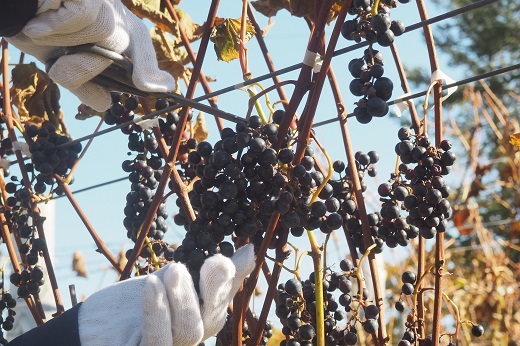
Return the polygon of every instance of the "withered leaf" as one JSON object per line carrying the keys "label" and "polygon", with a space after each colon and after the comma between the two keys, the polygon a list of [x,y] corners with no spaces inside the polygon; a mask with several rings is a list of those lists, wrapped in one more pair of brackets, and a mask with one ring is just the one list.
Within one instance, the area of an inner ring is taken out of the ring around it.
{"label": "withered leaf", "polygon": [[17,107],[20,119],[22,123],[32,123],[40,127],[44,122],[48,122],[56,127],[58,133],[68,136],[68,132],[59,103],[60,93],[58,86],[46,73],[36,67],[35,63],[32,62],[28,64],[18,64],[12,71],[12,79],[13,85],[11,89],[12,99],[13,106]]}
{"label": "withered leaf", "polygon": [[203,141],[208,137],[209,133],[207,129],[203,112],[199,112],[198,116],[197,116],[195,124],[193,128],[193,136],[199,143]]}
{"label": "withered leaf", "polygon": [[[222,60],[227,62],[239,58],[239,49],[241,22],[241,18],[235,19],[228,18],[226,19],[221,19],[217,20],[212,32],[210,39],[212,41],[219,60]],[[255,34],[255,30],[250,21],[247,21],[246,26],[246,32],[245,43],[249,41]]]}
{"label": "withered leaf", "polygon": [[[159,68],[171,74],[175,79],[177,83],[177,88],[179,88],[179,80],[184,79],[189,80],[191,76],[191,70],[185,66],[190,62],[186,50],[181,47],[176,47],[175,42],[171,37],[171,36],[164,32],[159,27],[154,27],[150,32],[153,44],[158,60]],[[178,93],[180,90],[176,90]]]}
{"label": "withered leaf", "polygon": [[82,255],[80,251],[75,251],[73,255],[72,268],[72,270],[76,272],[77,276],[87,278],[88,276],[87,272],[87,268],[84,261],[84,256]]}
{"label": "withered leaf", "polygon": [[517,147],[520,148],[520,133],[516,133],[511,135],[510,136],[510,142],[512,145]]}
{"label": "withered leaf", "polygon": [[[315,0],[258,0],[251,2],[252,6],[259,12],[268,17],[275,16],[280,9],[285,9],[294,16],[299,17],[304,17],[314,23],[315,17]],[[341,9],[341,0],[334,0],[327,21],[329,23],[335,19]]]}
{"label": "withered leaf", "polygon": [[[151,21],[162,30],[171,34],[175,37],[175,42],[177,43],[181,42],[181,38],[179,30],[179,23],[173,20],[166,8],[161,0],[122,0],[123,4],[131,10],[136,15],[141,18],[145,18]],[[197,40],[201,37],[203,30],[203,26],[194,23],[188,15],[183,11],[177,8],[175,8],[178,18],[179,16],[180,25],[183,29],[190,42]],[[176,0],[171,2],[174,7],[179,4],[180,0]]]}

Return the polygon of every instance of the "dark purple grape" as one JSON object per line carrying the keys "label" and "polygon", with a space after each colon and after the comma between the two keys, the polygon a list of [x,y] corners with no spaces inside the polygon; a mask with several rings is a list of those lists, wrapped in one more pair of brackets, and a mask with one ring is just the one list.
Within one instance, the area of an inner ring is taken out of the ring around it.
{"label": "dark purple grape", "polygon": [[382,46],[384,47],[388,47],[393,43],[394,39],[394,35],[392,31],[388,30],[377,34],[377,43]]}
{"label": "dark purple grape", "polygon": [[399,20],[395,20],[391,22],[390,29],[393,33],[395,36],[399,36],[403,34],[404,33],[406,28],[403,22]]}
{"label": "dark purple grape", "polygon": [[344,38],[348,40],[353,40],[353,34],[357,29],[358,24],[357,20],[353,19],[354,20],[348,20],[344,22],[341,28],[341,33]]}
{"label": "dark purple grape", "polygon": [[389,29],[391,25],[391,21],[389,17],[384,15],[376,15],[371,18],[371,25],[373,29],[379,33],[385,32]]}
{"label": "dark purple grape", "polygon": [[368,99],[367,106],[367,113],[372,116],[377,117],[381,117],[385,115],[388,111],[388,106],[384,100],[378,97],[372,97]]}

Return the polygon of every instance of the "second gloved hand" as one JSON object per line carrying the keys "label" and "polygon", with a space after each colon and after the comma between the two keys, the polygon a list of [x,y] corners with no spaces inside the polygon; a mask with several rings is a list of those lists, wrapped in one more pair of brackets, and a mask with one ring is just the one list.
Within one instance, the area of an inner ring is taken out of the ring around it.
{"label": "second gloved hand", "polygon": [[12,37],[8,38],[9,42],[21,50],[34,56],[43,63],[47,63],[50,59],[57,59],[48,73],[54,81],[72,91],[84,103],[99,111],[103,111],[110,106],[111,101],[109,91],[89,81],[108,67],[113,61],[93,54],[83,53],[63,55],[64,47],[86,44],[94,44],[128,57],[133,63],[132,79],[135,86],[140,90],[152,92],[162,92],[173,91],[176,86],[172,76],[158,68],[157,60],[150,36],[144,23],[123,5],[120,0],[39,0],[36,16],[28,22],[21,32]]}
{"label": "second gloved hand", "polygon": [[192,279],[186,267],[179,263],[172,263],[150,275],[131,279],[115,284],[95,293],[82,304],[78,316],[79,333],[82,346],[195,346],[207,338],[217,333],[225,323],[227,308],[245,277],[250,274],[254,266],[254,252],[252,244],[238,249],[231,259],[218,254],[207,259],[201,268],[200,277],[200,298],[196,293]]}

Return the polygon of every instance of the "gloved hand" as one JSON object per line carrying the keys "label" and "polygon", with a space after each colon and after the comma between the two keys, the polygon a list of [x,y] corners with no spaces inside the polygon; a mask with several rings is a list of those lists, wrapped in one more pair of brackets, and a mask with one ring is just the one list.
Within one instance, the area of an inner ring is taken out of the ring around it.
{"label": "gloved hand", "polygon": [[200,277],[200,303],[189,272],[183,264],[172,263],[150,275],[131,279],[110,286],[95,293],[84,302],[79,311],[78,323],[81,346],[195,346],[207,338],[217,333],[225,323],[227,309],[244,278],[254,269],[254,252],[252,244],[238,249],[231,259],[218,254],[207,259],[201,268]]}
{"label": "gloved hand", "polygon": [[158,68],[157,60],[150,36],[144,23],[130,11],[118,0],[39,0],[36,16],[27,23],[20,33],[6,39],[17,48],[33,56],[45,64],[51,59],[58,59],[49,71],[50,77],[57,83],[72,91],[82,102],[99,111],[103,111],[110,106],[111,100],[109,91],[89,81],[108,67],[113,61],[94,54],[80,53],[64,55],[64,47],[86,44],[93,44],[126,56],[131,60],[134,66],[132,76],[133,83],[140,90],[152,92],[164,92],[173,91],[176,86],[172,76]]}
{"label": "gloved hand", "polygon": [[218,254],[206,260],[200,271],[200,296],[197,295],[192,278],[184,264],[172,263],[149,275],[134,278],[114,284],[95,293],[85,301],[68,310],[63,314],[31,330],[11,341],[7,346],[25,346],[42,345],[65,346],[196,346],[205,339],[219,332],[225,322],[227,309],[243,280],[254,268],[254,252],[253,245],[246,245],[235,252],[231,259]]}

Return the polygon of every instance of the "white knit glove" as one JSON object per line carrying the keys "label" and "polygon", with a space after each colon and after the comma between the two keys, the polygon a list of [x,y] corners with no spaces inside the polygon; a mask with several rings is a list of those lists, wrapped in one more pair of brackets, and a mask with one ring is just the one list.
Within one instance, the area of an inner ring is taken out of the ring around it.
{"label": "white knit glove", "polygon": [[231,259],[218,254],[207,259],[201,268],[200,277],[200,303],[189,272],[183,264],[172,263],[150,275],[126,280],[96,292],[83,303],[79,311],[78,323],[81,346],[195,346],[207,338],[217,333],[225,323],[227,308],[245,277],[254,269],[254,252],[252,244],[238,249]]}
{"label": "white knit glove", "polygon": [[150,36],[144,23],[130,11],[118,0],[39,0],[36,17],[30,20],[19,34],[6,39],[20,50],[32,55],[43,63],[47,63],[49,59],[58,57],[49,72],[50,77],[57,83],[70,90],[84,103],[101,112],[110,107],[111,99],[107,90],[89,81],[108,67],[113,61],[94,54],[82,53],[63,55],[63,47],[75,46],[85,44],[93,44],[126,56],[131,60],[134,66],[132,76],[133,83],[140,90],[151,92],[166,92],[175,90],[176,85],[172,76],[158,68],[157,60]]}

